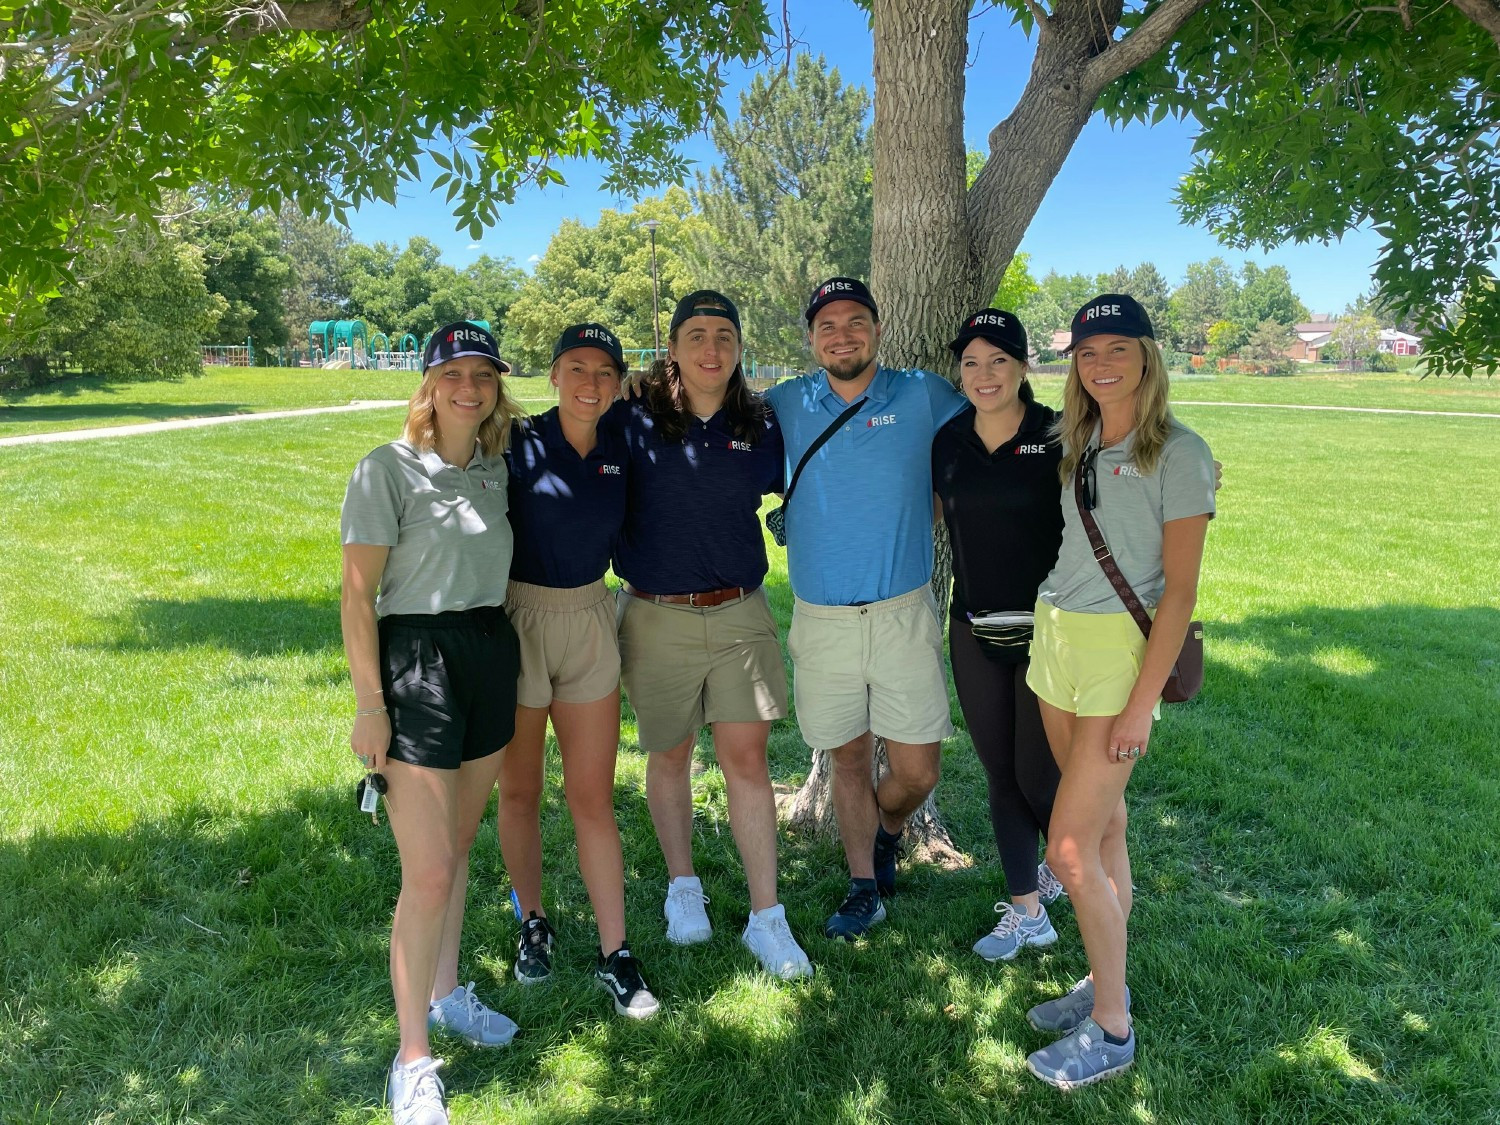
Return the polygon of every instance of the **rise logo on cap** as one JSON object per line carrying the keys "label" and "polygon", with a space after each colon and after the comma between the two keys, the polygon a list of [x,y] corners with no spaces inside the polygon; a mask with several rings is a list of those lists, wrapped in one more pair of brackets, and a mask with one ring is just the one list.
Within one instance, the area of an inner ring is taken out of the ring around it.
{"label": "rise logo on cap", "polygon": [[452,323],[439,328],[429,337],[424,356],[423,369],[466,356],[479,356],[490,360],[501,374],[510,373],[510,365],[501,360],[496,342],[492,334],[480,325],[466,321]]}
{"label": "rise logo on cap", "polygon": [[1079,309],[1072,322],[1070,343],[1066,351],[1072,351],[1085,339],[1097,335],[1116,335],[1135,338],[1154,338],[1153,328],[1146,310],[1132,296],[1121,294],[1102,294],[1092,299]]}
{"label": "rise logo on cap", "polygon": [[948,346],[956,357],[961,357],[968,344],[975,339],[982,339],[1001,349],[1013,358],[1023,363],[1028,362],[1028,345],[1025,329],[1013,314],[1004,310],[988,308],[973,314],[963,322],[954,340]]}
{"label": "rise logo on cap", "polygon": [[814,291],[805,313],[806,319],[810,326],[818,310],[830,303],[847,300],[862,304],[870,310],[877,321],[879,317],[878,308],[866,285],[857,279],[846,277],[835,277],[827,280]]}

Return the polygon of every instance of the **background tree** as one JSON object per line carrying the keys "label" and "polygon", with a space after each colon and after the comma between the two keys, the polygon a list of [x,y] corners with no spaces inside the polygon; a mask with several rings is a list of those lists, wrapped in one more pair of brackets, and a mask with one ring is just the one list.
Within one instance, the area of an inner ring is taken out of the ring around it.
{"label": "background tree", "polygon": [[1308,320],[1310,313],[1293,291],[1289,274],[1283,266],[1273,265],[1263,269],[1253,262],[1247,262],[1242,266],[1238,287],[1229,303],[1229,318],[1237,324],[1247,339],[1265,320],[1288,326]]}
{"label": "background tree", "polygon": [[499,5],[466,0],[433,5],[415,0],[164,0],[151,4],[101,5],[90,0],[57,0],[44,4],[9,5],[0,27],[0,117],[10,127],[0,145],[0,205],[9,251],[0,258],[0,304],[12,334],[28,326],[21,306],[33,306],[66,277],[77,250],[161,216],[165,193],[206,184],[277,212],[287,199],[326,220],[368,200],[393,201],[399,180],[417,178],[424,150],[442,165],[457,219],[476,236],[524,182],[559,182],[558,157],[597,157],[607,164],[605,187],[618,193],[684,177],[686,164],[674,146],[702,127],[719,102],[724,63],[759,55],[769,27],[762,0],[659,0],[649,5],[583,0],[560,7],[535,0]]}
{"label": "background tree", "polygon": [[290,268],[283,297],[289,344],[305,347],[307,330],[312,321],[348,319],[350,292],[347,258],[353,240],[347,229],[337,224],[304,215],[296,206],[284,205],[278,217],[282,241],[282,252]]}
{"label": "background tree", "polygon": [[808,358],[803,310],[812,288],[831,275],[868,276],[871,220],[871,158],[866,126],[871,100],[864,87],[843,84],[837,70],[828,70],[823,58],[802,53],[786,74],[756,76],[741,97],[736,120],[715,122],[712,134],[721,164],[698,176],[694,198],[705,219],[695,253],[699,272],[729,293],[741,307],[747,338],[762,358],[788,364],[804,364]]}
{"label": "background tree", "polygon": [[45,309],[45,326],[35,338],[38,353],[51,364],[122,381],[158,378],[180,378],[202,372],[200,343],[225,313],[226,301],[207,290],[202,252],[178,238],[144,229],[130,232],[116,242],[90,250],[75,267],[75,277]]}
{"label": "background tree", "polygon": [[[507,339],[524,366],[531,371],[545,371],[550,364],[551,348],[561,330],[569,324],[597,319],[617,332],[625,348],[653,348],[650,243],[644,221],[657,219],[656,241],[661,297],[660,338],[665,349],[671,312],[676,299],[701,286],[694,248],[706,237],[703,219],[694,213],[689,195],[681,188],[672,188],[662,197],[643,200],[627,213],[605,209],[594,227],[566,219],[551,239],[530,280],[526,282],[508,313]],[[746,329],[752,346],[759,345]]]}
{"label": "background tree", "polygon": [[1247,335],[1238,324],[1228,320],[1219,320],[1209,326],[1205,334],[1206,340],[1206,354],[1212,359],[1223,359],[1234,355]]}
{"label": "background tree", "polygon": [[1258,324],[1249,334],[1240,351],[1242,360],[1267,374],[1286,374],[1295,368],[1295,362],[1286,355],[1296,335],[1288,325],[1272,319],[1267,319]]}
{"label": "background tree", "polygon": [[208,290],[224,299],[224,309],[201,343],[238,344],[251,337],[258,346],[280,346],[289,338],[284,296],[292,271],[284,251],[281,228],[270,212],[253,212],[239,204],[218,204],[187,213],[172,225],[179,235],[200,249],[204,263],[204,281]]}
{"label": "background tree", "polygon": [[1371,356],[1377,352],[1379,341],[1380,323],[1371,313],[1362,299],[1347,306],[1337,321],[1332,333],[1331,342],[1336,348],[1341,365],[1351,370],[1362,370],[1368,363]]}
{"label": "background tree", "polygon": [[1170,310],[1171,287],[1167,279],[1153,262],[1148,261],[1140,264],[1130,271],[1123,291],[1135,297],[1147,311],[1160,344],[1165,350],[1178,350],[1176,337],[1172,329]]}
{"label": "background tree", "polygon": [[504,343],[506,312],[518,295],[524,274],[509,260],[483,256],[462,272],[443,262],[439,248],[426,238],[413,237],[404,250],[380,241],[372,245],[354,244],[344,253],[350,294],[346,309],[349,316],[364,319],[371,331],[380,330],[393,337],[409,332],[422,337],[439,325],[461,319],[486,319]]}
{"label": "background tree", "polygon": [[1184,282],[1173,291],[1169,303],[1169,313],[1175,338],[1185,351],[1202,354],[1209,348],[1208,329],[1216,323],[1229,320],[1232,306],[1237,294],[1238,286],[1232,270],[1222,258],[1216,256],[1205,262],[1196,262],[1188,264]]}

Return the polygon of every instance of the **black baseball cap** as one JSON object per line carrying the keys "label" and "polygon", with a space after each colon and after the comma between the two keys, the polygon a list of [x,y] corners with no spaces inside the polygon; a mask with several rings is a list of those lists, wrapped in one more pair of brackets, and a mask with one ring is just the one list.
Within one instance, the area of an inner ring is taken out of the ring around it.
{"label": "black baseball cap", "polygon": [[590,322],[570,326],[563,330],[554,347],[552,357],[553,363],[567,351],[579,348],[596,348],[608,354],[619,372],[623,373],[626,367],[621,345],[615,334],[601,324]]}
{"label": "black baseball cap", "polygon": [[502,375],[511,372],[511,366],[500,358],[496,341],[492,334],[484,328],[471,322],[461,321],[446,325],[433,332],[428,340],[424,355],[423,370],[454,359],[470,356],[481,356],[490,360]]}
{"label": "black baseball cap", "polygon": [[858,279],[847,277],[833,277],[821,284],[811,296],[805,314],[806,321],[810,326],[818,310],[830,303],[845,300],[855,301],[867,307],[871,312],[875,320],[879,320],[878,308],[866,285]]}
{"label": "black baseball cap", "polygon": [[1105,334],[1139,338],[1154,338],[1154,331],[1148,315],[1140,303],[1132,297],[1122,294],[1102,294],[1087,302],[1075,315],[1071,322],[1071,340],[1064,352],[1070,352],[1088,337]]}
{"label": "black baseball cap", "polygon": [[1028,363],[1028,343],[1026,331],[1016,316],[1010,312],[993,308],[986,308],[966,318],[961,324],[956,337],[948,346],[956,357],[960,357],[968,343],[975,339],[983,339],[1002,350],[1021,363]]}
{"label": "black baseball cap", "polygon": [[733,302],[717,291],[704,289],[688,294],[679,300],[672,315],[668,333],[675,332],[684,321],[698,315],[717,316],[728,320],[733,324],[737,332],[741,332],[739,313]]}

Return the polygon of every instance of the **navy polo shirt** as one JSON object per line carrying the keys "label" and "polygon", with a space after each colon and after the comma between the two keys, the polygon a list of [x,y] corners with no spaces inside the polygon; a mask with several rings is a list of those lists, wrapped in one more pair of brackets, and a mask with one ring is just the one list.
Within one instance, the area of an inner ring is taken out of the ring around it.
{"label": "navy polo shirt", "polygon": [[[786,531],[790,582],[797,597],[817,605],[847,605],[884,600],[910,592],[930,581],[933,565],[931,447],[936,431],[965,405],[965,399],[946,379],[930,372],[879,367],[865,393],[866,403],[809,461],[786,508]],[[788,475],[814,441],[849,405],[830,388],[826,371],[779,382],[767,393],[785,437]]]}
{"label": "navy polo shirt", "polygon": [[617,403],[610,413],[624,435],[628,459],[626,517],[614,551],[614,571],[637,589],[654,594],[688,594],[733,587],[754,588],[762,583],[769,567],[758,513],[764,495],[782,488],[783,445],[780,429],[770,416],[753,444],[736,438],[722,409],[706,422],[694,417],[683,441],[664,442],[642,398]]}
{"label": "navy polo shirt", "polygon": [[596,445],[584,458],[564,438],[557,407],[515,424],[505,457],[509,471],[509,514],[516,544],[509,577],[527,583],[556,588],[575,588],[599,580],[608,568],[614,541],[626,516],[626,456],[623,436],[607,416],[598,425]]}
{"label": "navy polo shirt", "polygon": [[[940,430],[932,445],[933,488],[939,496],[952,547],[954,580],[952,614],[1033,610],[1039,588],[1057,560],[1063,532],[1062,491],[1059,475],[1062,448],[1049,432],[1057,416],[1051,408],[1036,402],[1028,404],[1017,433],[990,453],[974,429],[975,411],[969,406]],[[1023,648],[1017,658],[1026,659]]]}

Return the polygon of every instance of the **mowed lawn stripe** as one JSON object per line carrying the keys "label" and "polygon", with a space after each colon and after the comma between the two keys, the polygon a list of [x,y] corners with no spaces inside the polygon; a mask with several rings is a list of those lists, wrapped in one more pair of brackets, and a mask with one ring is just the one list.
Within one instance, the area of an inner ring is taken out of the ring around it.
{"label": "mowed lawn stripe", "polygon": [[[782,838],[782,897],[820,972],[810,985],[786,988],[755,974],[737,939],[746,904],[718,772],[705,752],[695,800],[698,855],[718,932],[709,946],[682,950],[662,940],[659,898],[665,875],[642,798],[644,764],[627,718],[616,803],[625,837],[631,938],[668,1010],[646,1027],[614,1019],[586,979],[594,941],[553,756],[545,816],[548,904],[563,937],[556,981],[525,991],[508,978],[514,935],[490,814],[476,851],[465,962],[482,995],[522,1023],[523,1036],[500,1054],[443,1046],[457,1121],[990,1121],[1007,1116],[1062,1121],[1469,1121],[1492,1114],[1500,1057],[1492,1027],[1500,965],[1492,842],[1500,832],[1494,747],[1500,739],[1500,611],[1488,562],[1500,548],[1500,479],[1477,469],[1492,459],[1492,428],[1480,420],[1181,409],[1227,467],[1208,550],[1200,611],[1209,624],[1209,685],[1195,704],[1169,709],[1131,793],[1137,896],[1131,974],[1143,1052],[1130,1077],[1062,1099],[1024,1074],[1024,1054],[1042,1044],[1022,1013],[1085,969],[1071,911],[1058,907],[1059,944],[1007,966],[987,966],[968,951],[1005,892],[989,837],[982,778],[963,734],[949,742],[938,803],[973,867],[951,873],[909,864],[887,926],[863,947],[830,946],[817,933],[842,888],[840,852],[829,842]],[[66,1122],[370,1121],[394,1043],[384,947],[398,876],[389,832],[354,813],[347,737],[350,703],[337,631],[337,508],[353,461],[395,433],[399,416],[379,411],[8,451],[0,460],[8,529],[0,547],[0,880],[0,1120]],[[799,782],[807,755],[790,724],[777,724],[770,754],[778,783]],[[773,547],[772,602],[786,623],[784,557]]]}

